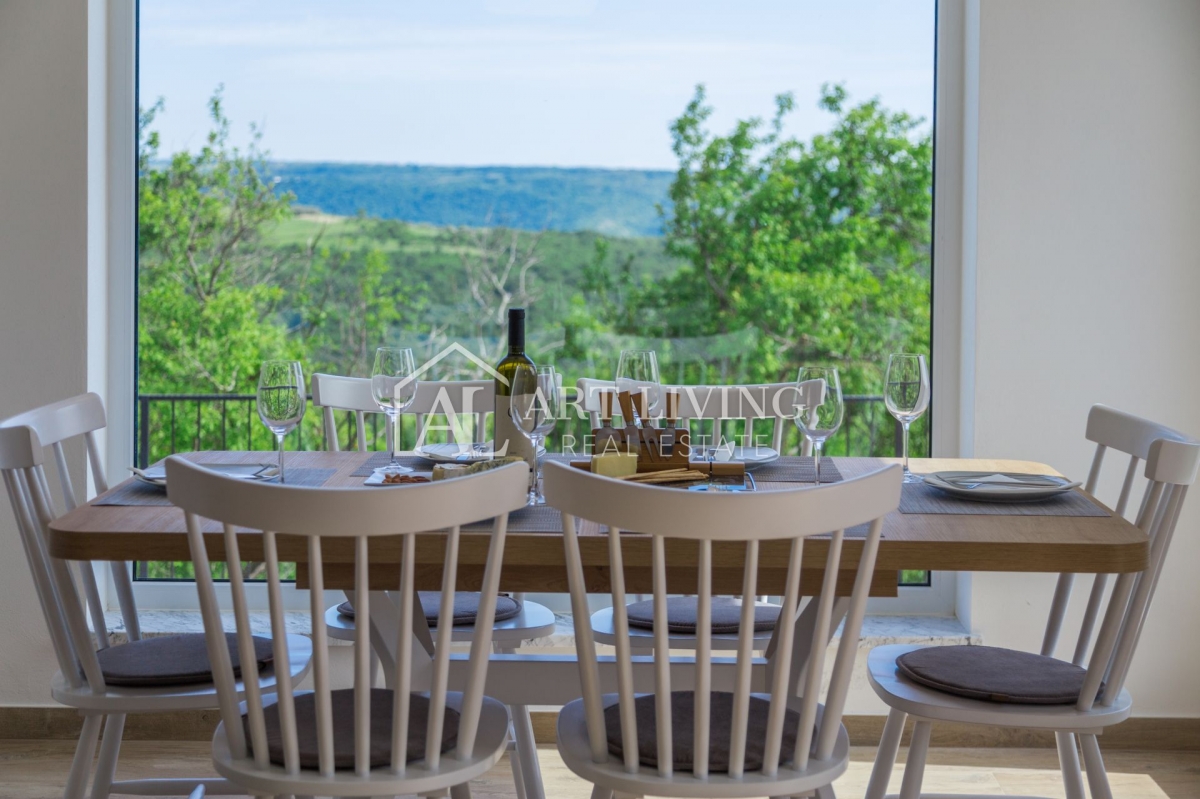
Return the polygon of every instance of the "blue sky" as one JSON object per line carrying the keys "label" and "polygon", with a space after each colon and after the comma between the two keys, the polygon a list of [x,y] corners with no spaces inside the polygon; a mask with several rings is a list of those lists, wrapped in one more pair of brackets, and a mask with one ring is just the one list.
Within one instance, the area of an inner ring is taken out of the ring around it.
{"label": "blue sky", "polygon": [[705,83],[715,112],[710,127],[724,132],[739,118],[770,115],[778,92],[794,91],[798,103],[787,130],[804,138],[829,127],[830,116],[815,106],[822,82],[843,82],[855,100],[879,95],[889,107],[931,119],[933,98],[934,0],[651,1],[547,0],[450,0],[446,2],[362,2],[141,0],[140,92],[143,105],[164,97],[167,111],[157,120],[166,153],[200,146],[206,133],[205,102],[218,84],[224,84],[227,110],[241,143],[251,121],[263,126],[265,145],[276,159],[457,165],[524,165],[674,168],[667,124],[682,111],[697,83]]}

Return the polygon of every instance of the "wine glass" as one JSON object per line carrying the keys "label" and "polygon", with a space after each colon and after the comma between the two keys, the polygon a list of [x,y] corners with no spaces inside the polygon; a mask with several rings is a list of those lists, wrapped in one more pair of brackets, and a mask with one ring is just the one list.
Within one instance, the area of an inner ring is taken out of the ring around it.
{"label": "wine glass", "polygon": [[820,460],[824,443],[840,428],[844,414],[844,406],[838,371],[835,367],[812,367],[806,366],[799,369],[797,381],[797,398],[794,410],[794,420],[803,435],[812,443],[814,452],[816,483],[820,484]]}
{"label": "wine glass", "polygon": [[923,483],[923,478],[909,471],[909,427],[929,408],[930,388],[925,356],[912,354],[894,354],[889,357],[885,380],[885,404],[888,410],[903,426],[903,483]]}
{"label": "wine glass", "polygon": [[[649,420],[657,415],[662,402],[662,392],[656,355],[653,350],[625,350],[621,352],[615,376],[616,388],[618,392],[640,393],[644,394],[647,419],[642,420],[643,424],[648,424]],[[633,420],[625,420],[629,425]]]}
{"label": "wine glass", "polygon": [[554,367],[538,367],[536,373],[521,369],[514,378],[510,415],[517,430],[531,440],[535,456],[529,504],[544,504],[540,471],[536,465],[537,452],[546,435],[552,430],[557,420],[561,403],[561,394],[558,384],[558,376]]}
{"label": "wine glass", "polygon": [[401,431],[400,414],[409,407],[415,398],[418,382],[415,376],[416,371],[413,353],[410,348],[379,347],[377,351],[372,371],[371,384],[373,398],[383,413],[387,415],[391,432],[389,444],[391,455],[389,470],[401,473],[413,471],[408,467],[401,465],[398,460],[398,453],[401,447],[400,438]]}
{"label": "wine glass", "polygon": [[306,407],[305,382],[301,365],[298,361],[274,360],[262,362],[256,396],[258,413],[264,425],[276,436],[279,455],[279,483],[284,483],[284,438],[302,420]]}

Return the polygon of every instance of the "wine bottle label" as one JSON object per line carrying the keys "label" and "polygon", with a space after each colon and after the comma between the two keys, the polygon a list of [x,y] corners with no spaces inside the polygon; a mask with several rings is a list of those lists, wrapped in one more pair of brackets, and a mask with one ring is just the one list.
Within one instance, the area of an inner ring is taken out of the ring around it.
{"label": "wine bottle label", "polygon": [[511,397],[497,393],[495,399],[494,430],[494,457],[514,456],[523,458],[529,465],[531,485],[537,470],[536,454],[531,440],[520,431],[512,420],[510,413]]}

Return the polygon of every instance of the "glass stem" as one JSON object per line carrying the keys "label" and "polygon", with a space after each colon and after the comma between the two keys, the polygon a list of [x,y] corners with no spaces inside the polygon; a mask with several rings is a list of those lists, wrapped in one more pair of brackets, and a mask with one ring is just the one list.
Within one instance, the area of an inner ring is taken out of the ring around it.
{"label": "glass stem", "polygon": [[909,468],[909,422],[903,422],[903,471],[905,476],[909,475],[910,471]]}
{"label": "glass stem", "polygon": [[532,504],[539,504],[543,501],[542,482],[541,470],[537,461],[537,453],[542,441],[544,437],[540,435],[535,435],[533,439],[534,459],[534,466],[532,478],[531,495]]}
{"label": "glass stem", "polygon": [[279,481],[280,485],[284,483],[284,456],[285,450],[284,445],[285,435],[281,433],[277,433],[278,455]]}
{"label": "glass stem", "polygon": [[823,441],[814,441],[815,476],[815,482],[819,487],[820,481],[820,471],[821,457],[823,446]]}
{"label": "glass stem", "polygon": [[391,425],[391,465],[398,465],[398,453],[401,448],[401,428],[399,414],[395,413],[390,415]]}

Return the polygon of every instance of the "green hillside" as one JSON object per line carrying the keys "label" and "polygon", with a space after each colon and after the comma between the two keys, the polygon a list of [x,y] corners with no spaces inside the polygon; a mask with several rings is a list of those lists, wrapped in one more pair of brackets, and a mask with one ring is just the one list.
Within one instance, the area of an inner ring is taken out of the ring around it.
{"label": "green hillside", "polygon": [[663,228],[655,206],[667,202],[667,190],[674,173],[667,171],[532,167],[454,167],[368,164],[273,162],[269,171],[279,179],[278,189],[295,193],[298,204],[336,215],[353,216],[363,212],[366,216],[430,224],[481,227],[497,225],[525,230],[591,231],[613,236],[660,236]]}

